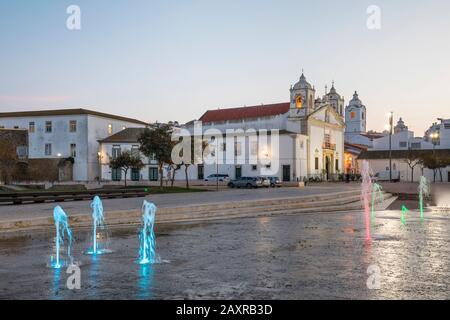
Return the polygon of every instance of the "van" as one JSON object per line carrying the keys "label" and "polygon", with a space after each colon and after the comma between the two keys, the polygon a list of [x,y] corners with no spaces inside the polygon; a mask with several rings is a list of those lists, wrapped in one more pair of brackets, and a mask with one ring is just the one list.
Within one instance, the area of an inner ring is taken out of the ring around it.
{"label": "van", "polygon": [[[374,177],[374,180],[375,182],[390,181],[390,171],[388,170],[386,171],[377,172]],[[400,172],[395,170],[393,170],[392,173],[392,181],[395,182],[400,182]]]}

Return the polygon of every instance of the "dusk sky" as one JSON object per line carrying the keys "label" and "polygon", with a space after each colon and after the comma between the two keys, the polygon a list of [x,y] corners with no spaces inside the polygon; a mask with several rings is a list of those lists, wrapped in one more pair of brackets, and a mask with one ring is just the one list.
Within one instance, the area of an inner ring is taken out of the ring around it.
{"label": "dusk sky", "polygon": [[[283,102],[289,101],[289,87],[298,80],[302,69],[319,94],[324,95],[324,86],[334,80],[337,91],[344,96],[347,104],[356,89],[368,110],[368,129],[382,130],[387,122],[386,113],[392,110],[419,136],[439,117],[450,118],[450,22],[448,18],[450,4],[448,0],[413,1],[361,0],[325,1],[203,0],[199,1],[97,0],[0,0],[0,112],[28,110],[81,107],[151,121],[177,120],[183,122],[198,118],[208,109]],[[73,4],[81,7],[81,30],[71,31],[66,28],[67,7]],[[381,8],[381,30],[369,30],[366,25],[368,6],[373,4]]]}

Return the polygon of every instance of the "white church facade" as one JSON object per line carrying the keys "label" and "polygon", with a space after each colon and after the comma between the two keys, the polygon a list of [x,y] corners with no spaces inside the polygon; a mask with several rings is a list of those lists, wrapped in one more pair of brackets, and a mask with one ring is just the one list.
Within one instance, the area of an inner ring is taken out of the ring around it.
{"label": "white church facade", "polygon": [[[300,181],[311,178],[319,178],[323,180],[330,180],[337,179],[337,175],[343,172],[344,162],[344,101],[333,86],[330,91],[321,98],[316,98],[315,90],[302,73],[298,82],[290,88],[290,102],[275,104],[225,109],[209,110],[198,120],[202,122],[203,134],[207,136],[212,129],[225,133],[229,130],[234,131],[242,129],[243,133],[237,134],[228,141],[233,141],[235,159],[234,163],[219,160],[219,165],[213,164],[198,164],[192,167],[189,174],[191,179],[202,179],[211,174],[227,174],[232,180],[244,176],[276,176],[283,181]],[[276,149],[271,141],[266,148],[252,146],[250,141],[252,134],[247,132],[258,131],[277,130],[279,139]],[[262,163],[251,163],[252,153],[256,153],[261,158],[268,158]],[[224,151],[230,147],[228,143],[224,149],[223,145],[220,150]],[[193,134],[193,126],[185,127]],[[244,149],[237,141],[243,141]],[[226,135],[229,140],[231,135]]]}

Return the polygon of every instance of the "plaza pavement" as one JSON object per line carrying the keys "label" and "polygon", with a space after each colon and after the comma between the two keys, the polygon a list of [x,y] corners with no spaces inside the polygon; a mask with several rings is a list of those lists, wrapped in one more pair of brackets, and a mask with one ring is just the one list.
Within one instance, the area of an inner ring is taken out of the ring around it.
{"label": "plaza pavement", "polygon": [[[154,203],[160,208],[167,208],[188,206],[206,204],[224,203],[240,201],[292,198],[329,194],[345,191],[359,190],[359,184],[329,183],[331,184],[322,184],[312,185],[302,188],[298,188],[292,187],[288,188],[254,189],[233,189],[221,190],[218,192],[213,191],[175,194],[165,194],[151,195],[145,198]],[[0,205],[0,222],[14,220],[51,217],[55,206],[59,204],[69,215],[80,214],[88,214],[91,212],[90,205],[90,201],[67,201],[69,202],[56,203],[52,202],[39,204],[7,205]],[[140,210],[144,198],[128,198],[124,199],[104,199],[103,204],[105,212],[112,211],[125,211]]]}

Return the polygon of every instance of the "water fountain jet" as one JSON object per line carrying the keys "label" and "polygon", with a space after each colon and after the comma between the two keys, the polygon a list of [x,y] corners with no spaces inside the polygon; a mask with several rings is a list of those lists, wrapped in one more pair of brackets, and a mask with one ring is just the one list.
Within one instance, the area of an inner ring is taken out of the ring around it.
{"label": "water fountain jet", "polygon": [[[55,206],[53,214],[56,229],[55,246],[55,257],[51,256],[50,267],[55,269],[59,269],[66,265],[73,264],[73,259],[71,255],[72,239],[72,232],[68,224],[68,219],[66,214],[60,206]],[[67,245],[67,257],[71,262],[65,261],[61,258],[61,246],[64,246],[64,241],[66,233],[68,242]]]}
{"label": "water fountain jet", "polygon": [[363,161],[361,169],[362,186],[361,197],[363,204],[364,208],[365,220],[366,236],[366,240],[371,240],[371,212],[370,201],[372,189],[372,180],[370,172],[370,167],[368,161]]}
{"label": "water fountain jet", "polygon": [[424,207],[423,203],[424,199],[426,199],[430,197],[430,186],[428,180],[423,176],[422,175],[420,179],[419,190],[419,201],[420,211],[420,215],[422,222],[424,219]]}
{"label": "water fountain jet", "polygon": [[140,232],[140,243],[139,260],[139,264],[150,264],[159,263],[160,259],[156,252],[155,234],[154,231],[155,216],[157,208],[154,204],[144,200],[142,208],[143,220],[143,226]]}
{"label": "water fountain jet", "polygon": [[104,218],[104,212],[102,203],[101,199],[97,196],[95,196],[91,204],[92,212],[93,223],[92,236],[92,248],[88,249],[87,254],[94,255],[108,253],[112,252],[105,248],[103,248],[99,245],[98,240],[104,232],[104,237],[107,241],[107,235],[106,226]]}

